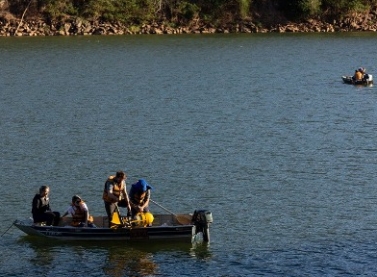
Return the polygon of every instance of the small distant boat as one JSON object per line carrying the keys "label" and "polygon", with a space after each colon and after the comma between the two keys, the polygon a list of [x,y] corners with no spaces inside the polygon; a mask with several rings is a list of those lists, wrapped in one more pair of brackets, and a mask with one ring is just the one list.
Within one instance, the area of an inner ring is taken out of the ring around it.
{"label": "small distant boat", "polygon": [[154,220],[152,225],[147,227],[142,225],[137,225],[130,222],[116,228],[109,228],[107,216],[94,216],[93,219],[96,228],[84,227],[74,227],[70,226],[70,222],[71,218],[62,218],[58,226],[47,226],[43,224],[34,224],[32,219],[24,220],[15,220],[12,224],[28,235],[63,240],[155,240],[171,240],[176,239],[191,242],[195,240],[195,237],[202,237],[203,241],[209,242],[209,226],[212,222],[212,213],[205,210],[195,210],[194,214],[160,214],[154,215]]}
{"label": "small distant boat", "polygon": [[370,86],[373,85],[373,76],[370,74],[365,74],[363,79],[361,80],[353,80],[352,76],[342,76],[342,78],[343,82],[347,84],[360,85]]}

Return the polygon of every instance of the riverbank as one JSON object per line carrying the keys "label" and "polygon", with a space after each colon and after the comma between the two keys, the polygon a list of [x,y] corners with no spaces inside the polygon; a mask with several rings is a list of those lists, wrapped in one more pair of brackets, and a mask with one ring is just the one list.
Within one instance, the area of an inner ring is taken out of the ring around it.
{"label": "riverbank", "polygon": [[82,35],[86,36],[91,35],[122,35],[155,34],[159,35],[168,34],[203,34],[226,33],[263,33],[276,32],[280,33],[291,32],[345,32],[360,31],[377,32],[377,13],[371,13],[360,18],[347,18],[340,22],[335,21],[331,23],[318,20],[309,20],[299,23],[287,22],[265,26],[259,23],[255,23],[251,21],[246,21],[224,24],[216,26],[211,24],[206,24],[199,22],[185,26],[174,27],[163,23],[155,23],[139,25],[126,25],[118,22],[114,23],[95,21],[89,21],[78,18],[62,22],[56,22],[48,23],[42,20],[28,20],[22,21],[14,19],[8,20],[4,19],[0,19],[0,36],[71,36]]}

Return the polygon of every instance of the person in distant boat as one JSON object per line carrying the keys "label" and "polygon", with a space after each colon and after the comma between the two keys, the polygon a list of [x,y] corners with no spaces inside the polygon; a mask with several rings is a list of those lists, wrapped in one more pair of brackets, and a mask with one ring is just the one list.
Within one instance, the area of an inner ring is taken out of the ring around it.
{"label": "person in distant boat", "polygon": [[39,223],[46,222],[46,225],[51,226],[51,225],[56,226],[59,224],[60,217],[60,213],[58,212],[52,211],[50,205],[49,197],[48,197],[50,189],[48,186],[41,186],[39,189],[39,193],[35,195],[32,201],[32,214],[34,223]]}
{"label": "person in distant boat", "polygon": [[84,202],[80,196],[76,195],[75,194],[72,198],[71,206],[67,209],[67,211],[61,216],[64,217],[68,215],[71,215],[72,219],[71,225],[75,227],[93,227],[91,228],[97,227],[93,224],[93,220],[92,218],[89,214],[89,210],[86,203]]}
{"label": "person in distant boat", "polygon": [[131,209],[131,216],[134,217],[137,213],[142,212],[149,212],[149,204],[152,187],[143,179],[140,179],[140,180],[131,186],[130,193],[129,193]]}
{"label": "person in distant boat", "polygon": [[360,67],[358,70],[355,70],[355,75],[354,73],[353,80],[356,81],[361,81],[363,78],[363,71]]}
{"label": "person in distant boat", "polygon": [[109,228],[112,224],[113,215],[118,206],[121,207],[127,207],[128,210],[127,215],[131,214],[131,207],[129,202],[129,198],[126,189],[126,184],[125,180],[127,179],[127,175],[122,171],[118,171],[115,176],[109,176],[105,183],[103,195],[102,199],[103,198],[107,215],[109,220]]}
{"label": "person in distant boat", "polygon": [[358,70],[362,73],[362,80],[365,81],[369,79],[369,75],[366,73],[366,69],[362,67],[361,66]]}

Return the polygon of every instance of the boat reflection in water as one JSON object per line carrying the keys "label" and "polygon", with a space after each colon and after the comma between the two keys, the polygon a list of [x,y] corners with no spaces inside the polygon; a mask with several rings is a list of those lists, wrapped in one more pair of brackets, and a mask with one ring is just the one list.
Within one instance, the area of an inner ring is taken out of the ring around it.
{"label": "boat reflection in water", "polygon": [[136,249],[132,248],[128,249],[116,247],[112,247],[108,249],[108,252],[104,262],[103,270],[107,275],[115,277],[130,276],[152,276],[156,274],[158,266],[152,259],[153,257],[152,253],[146,252]]}
{"label": "boat reflection in water", "polygon": [[159,266],[155,256],[161,256],[164,261],[171,259],[173,264],[179,258],[195,257],[201,259],[207,259],[211,257],[208,243],[190,243],[173,241],[171,242],[134,242],[130,241],[125,243],[120,244],[115,241],[100,241],[96,242],[90,241],[71,241],[49,240],[41,237],[25,236],[18,240],[18,244],[28,249],[29,263],[33,264],[33,268],[38,267],[38,272],[64,272],[65,275],[73,276],[79,272],[82,274],[92,274],[116,277],[127,276],[153,276],[159,273]]}

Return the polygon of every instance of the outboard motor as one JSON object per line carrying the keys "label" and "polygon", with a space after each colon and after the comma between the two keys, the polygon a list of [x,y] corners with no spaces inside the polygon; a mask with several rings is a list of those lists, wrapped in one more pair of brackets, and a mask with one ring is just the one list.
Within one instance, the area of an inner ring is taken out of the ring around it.
{"label": "outboard motor", "polygon": [[206,210],[195,210],[194,215],[193,213],[192,221],[196,228],[195,234],[197,234],[202,231],[203,236],[203,240],[206,242],[210,242],[209,225],[213,222],[212,213]]}
{"label": "outboard motor", "polygon": [[367,78],[368,84],[372,85],[370,84],[373,84],[373,76],[370,74],[368,74],[368,80]]}
{"label": "outboard motor", "polygon": [[368,73],[364,74],[364,76],[363,80],[365,81],[366,85],[373,85],[373,76],[370,74],[366,74]]}

